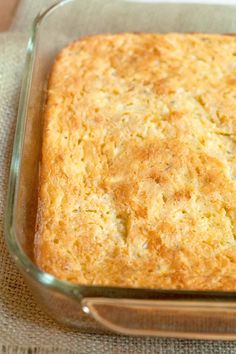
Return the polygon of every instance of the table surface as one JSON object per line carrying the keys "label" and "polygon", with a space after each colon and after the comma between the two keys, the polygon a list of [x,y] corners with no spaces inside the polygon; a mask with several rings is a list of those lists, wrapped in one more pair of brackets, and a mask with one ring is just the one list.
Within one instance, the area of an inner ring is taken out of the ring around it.
{"label": "table surface", "polygon": [[5,31],[9,28],[10,25],[18,4],[19,0],[0,0],[0,32]]}

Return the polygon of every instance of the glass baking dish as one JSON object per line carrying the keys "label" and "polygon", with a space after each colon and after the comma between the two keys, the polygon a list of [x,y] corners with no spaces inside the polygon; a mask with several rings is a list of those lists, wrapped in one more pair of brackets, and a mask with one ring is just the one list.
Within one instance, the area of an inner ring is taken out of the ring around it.
{"label": "glass baking dish", "polygon": [[128,32],[132,31],[145,32],[205,32],[236,33],[236,6],[226,5],[183,4],[163,3],[153,1],[131,0],[63,0],[37,16],[34,22],[28,46],[18,113],[9,184],[9,189],[5,219],[5,236],[11,254],[24,276],[38,301],[53,318],[66,325],[93,332],[111,330],[125,334],[217,339],[236,339],[236,292],[215,292],[159,290],[87,286],[81,286],[59,280],[49,274],[40,271],[34,263],[33,246],[37,205],[37,188],[42,136],[42,114],[49,72],[55,56],[62,47],[81,36],[109,32]]}

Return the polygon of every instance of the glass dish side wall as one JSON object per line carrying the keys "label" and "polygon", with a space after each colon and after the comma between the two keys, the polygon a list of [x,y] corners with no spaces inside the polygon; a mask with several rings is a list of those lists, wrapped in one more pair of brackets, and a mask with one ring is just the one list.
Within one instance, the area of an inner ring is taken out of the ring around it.
{"label": "glass dish side wall", "polygon": [[36,297],[43,307],[56,319],[62,323],[82,329],[98,330],[99,327],[97,323],[82,316],[81,304],[85,313],[91,313],[97,321],[108,328],[127,334],[139,334],[203,338],[236,338],[236,293],[207,293],[129,289],[120,289],[89,287],[82,287],[59,281],[53,277],[40,271],[34,264],[33,243],[37,205],[37,189],[42,133],[42,114],[48,76],[54,59],[59,50],[70,42],[82,36],[99,33],[128,32],[208,32],[231,33],[236,32],[235,14],[236,16],[236,6],[221,6],[145,3],[132,1],[112,0],[64,0],[36,18],[28,48],[27,60],[21,94],[12,162],[9,193],[5,224],[6,239],[10,250],[16,262],[25,276]]}

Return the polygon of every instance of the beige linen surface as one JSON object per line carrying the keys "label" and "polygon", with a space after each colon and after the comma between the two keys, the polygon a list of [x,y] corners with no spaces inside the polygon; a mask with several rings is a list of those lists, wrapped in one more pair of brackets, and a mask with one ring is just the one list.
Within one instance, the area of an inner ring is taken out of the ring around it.
{"label": "beige linen surface", "polygon": [[29,353],[33,354],[54,353],[79,353],[83,354],[104,353],[132,353],[139,354],[166,353],[170,354],[179,353],[207,354],[216,353],[222,354],[227,353],[236,353],[236,343],[232,342],[194,341],[188,340],[130,337],[111,335],[100,335],[62,328],[41,311],[32,297],[21,276],[9,257],[3,237],[3,215],[8,179],[8,174],[16,116],[21,78],[24,62],[27,34],[21,31],[29,28],[30,23],[34,15],[42,5],[46,6],[52,2],[48,0],[23,0],[19,9],[11,32],[0,34],[0,227],[1,231],[0,240],[0,353],[24,354]]}

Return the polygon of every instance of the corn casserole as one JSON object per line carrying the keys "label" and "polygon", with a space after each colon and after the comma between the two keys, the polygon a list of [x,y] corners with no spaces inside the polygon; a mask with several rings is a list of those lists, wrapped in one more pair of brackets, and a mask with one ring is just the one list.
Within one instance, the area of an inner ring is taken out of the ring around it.
{"label": "corn casserole", "polygon": [[174,289],[225,290],[236,290],[236,37],[228,35],[206,34],[176,34],[121,33],[112,35],[96,35],[78,40],[63,49],[56,58],[50,77],[44,119],[44,127],[35,249],[36,262],[41,269],[61,279],[81,284]]}

